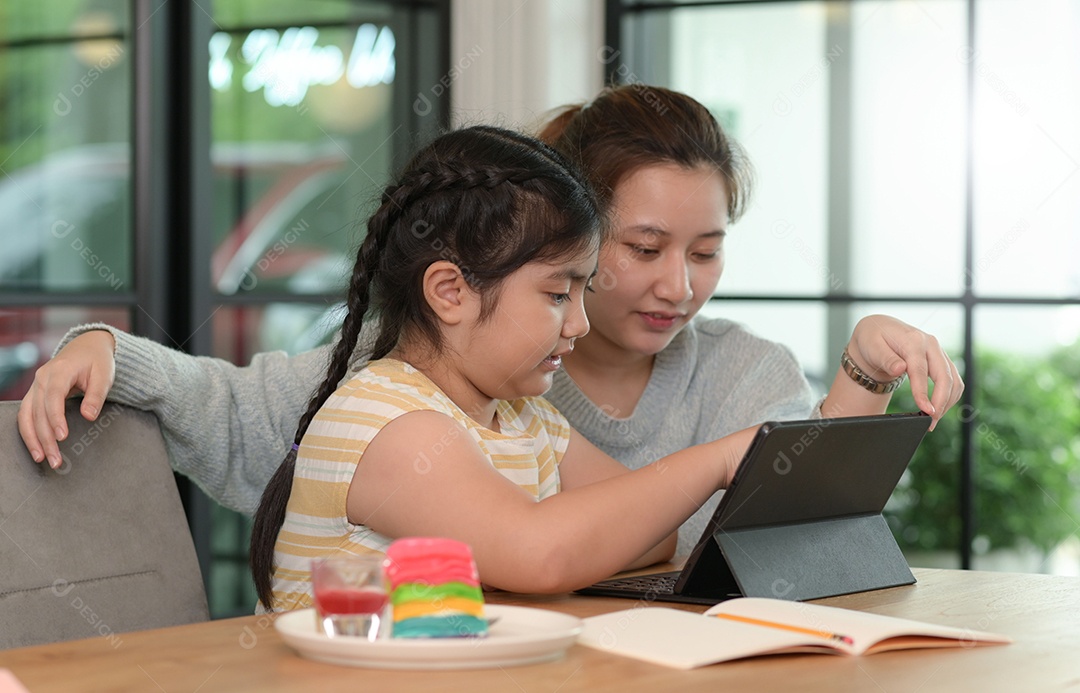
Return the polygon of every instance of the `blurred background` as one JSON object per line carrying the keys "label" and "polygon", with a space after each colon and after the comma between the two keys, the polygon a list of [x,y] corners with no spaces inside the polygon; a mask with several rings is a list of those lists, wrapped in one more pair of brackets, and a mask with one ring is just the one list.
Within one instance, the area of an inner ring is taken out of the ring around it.
{"label": "blurred background", "polygon": [[[813,383],[829,382],[854,323],[868,312],[888,312],[940,337],[969,384],[964,401],[926,441],[888,506],[888,518],[912,565],[1080,574],[1080,127],[1080,0],[911,0],[677,2],[617,0],[307,0],[198,0],[43,0],[0,5],[0,399],[18,399],[69,326],[105,321],[186,351],[245,363],[258,350],[304,351],[333,337],[345,275],[380,187],[416,144],[444,127],[482,122],[531,130],[557,105],[588,100],[606,83],[655,84],[685,91],[704,103],[746,148],[758,172],[750,212],[729,232],[727,271],[705,313],[733,318],[795,350]],[[178,478],[206,578],[213,616],[250,613],[255,601],[246,563],[248,519],[220,507]],[[897,410],[914,407],[906,387],[893,400]]]}

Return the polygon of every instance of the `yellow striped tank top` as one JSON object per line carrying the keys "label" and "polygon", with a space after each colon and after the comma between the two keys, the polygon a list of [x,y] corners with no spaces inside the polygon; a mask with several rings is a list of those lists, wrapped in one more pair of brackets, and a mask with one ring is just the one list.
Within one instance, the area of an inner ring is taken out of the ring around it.
{"label": "yellow striped tank top", "polygon": [[[273,585],[275,611],[311,607],[310,561],[338,554],[383,554],[393,539],[349,521],[346,515],[346,496],[357,465],[369,442],[387,423],[409,412],[427,410],[443,413],[459,423],[501,474],[540,501],[560,491],[558,465],[569,443],[570,428],[565,418],[543,398],[529,397],[497,403],[500,432],[491,431],[469,417],[427,377],[408,364],[391,358],[372,362],[336,390],[313,419],[299,447],[286,517],[276,540]],[[439,450],[417,450],[415,457],[407,462],[420,469],[429,464]]]}

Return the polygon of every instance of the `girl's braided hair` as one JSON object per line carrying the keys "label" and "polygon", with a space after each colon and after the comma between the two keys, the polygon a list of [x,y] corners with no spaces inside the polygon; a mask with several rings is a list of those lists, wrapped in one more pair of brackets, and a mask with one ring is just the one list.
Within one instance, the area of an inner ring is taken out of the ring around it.
{"label": "girl's braided hair", "polygon": [[378,210],[371,216],[351,274],[346,302],[347,313],[325,377],[312,396],[296,430],[293,447],[271,479],[261,499],[252,530],[250,560],[259,600],[268,608],[273,608],[272,581],[274,546],[285,517],[298,446],[314,416],[345,377],[366,320],[378,317],[378,328],[371,352],[372,361],[386,356],[404,337],[423,340],[436,354],[443,345],[438,321],[423,295],[422,284],[425,270],[440,259],[457,264],[469,285],[481,295],[481,321],[492,315],[502,280],[529,262],[557,262],[590,252],[599,246],[603,226],[598,204],[584,177],[560,154],[533,138],[498,128],[478,126],[444,134],[414,156],[397,181],[384,190]]}

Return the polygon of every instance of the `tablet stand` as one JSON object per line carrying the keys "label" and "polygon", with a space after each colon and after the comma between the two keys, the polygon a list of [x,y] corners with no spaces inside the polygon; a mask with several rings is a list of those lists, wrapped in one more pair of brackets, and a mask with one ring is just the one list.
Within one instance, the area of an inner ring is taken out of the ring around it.
{"label": "tablet stand", "polygon": [[[721,576],[723,583],[734,581],[741,596],[775,598],[801,601],[915,583],[915,579],[884,518],[880,514],[837,518],[804,523],[730,530],[718,529],[698,561],[709,560],[710,567],[700,566],[691,574]],[[688,580],[687,589],[692,592],[705,586],[692,585]],[[699,576],[698,581],[709,582]]]}

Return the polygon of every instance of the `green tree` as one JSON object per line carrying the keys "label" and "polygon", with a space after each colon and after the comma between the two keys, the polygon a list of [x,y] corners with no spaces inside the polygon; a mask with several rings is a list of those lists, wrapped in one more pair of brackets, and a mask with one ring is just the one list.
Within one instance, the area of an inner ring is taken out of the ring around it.
{"label": "green tree", "polygon": [[[959,489],[961,419],[969,420],[974,428],[974,488],[976,548],[983,550],[1030,545],[1048,552],[1080,527],[1080,342],[1038,359],[981,349],[977,351],[978,393],[974,408],[958,408],[946,415],[935,431],[927,435],[885,512],[901,548],[918,550],[958,549],[960,536]],[[912,411],[915,407],[908,386],[895,395],[890,411]]]}

